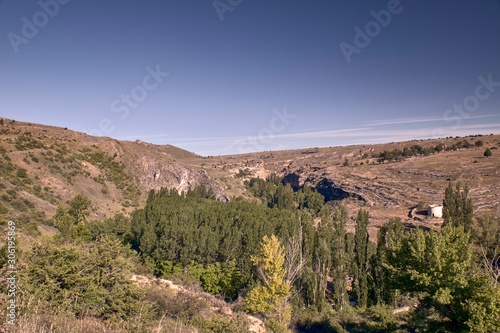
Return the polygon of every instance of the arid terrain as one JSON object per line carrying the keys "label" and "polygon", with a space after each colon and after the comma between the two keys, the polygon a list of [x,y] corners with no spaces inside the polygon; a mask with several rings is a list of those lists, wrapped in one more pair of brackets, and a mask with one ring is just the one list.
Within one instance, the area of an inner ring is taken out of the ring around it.
{"label": "arid terrain", "polygon": [[[273,173],[285,177],[285,181],[297,188],[305,184],[316,189],[326,197],[330,205],[346,205],[352,221],[360,206],[370,211],[370,236],[374,236],[375,229],[393,217],[399,217],[409,226],[423,225],[428,227],[439,226],[442,220],[426,216],[423,212],[428,205],[442,203],[444,191],[450,181],[468,185],[476,213],[490,212],[500,213],[500,154],[497,149],[500,145],[500,135],[477,136],[414,141],[373,145],[366,145],[265,152],[236,155],[203,157],[170,145],[156,145],[140,141],[120,141],[105,137],[94,137],[67,129],[3,119],[0,125],[2,156],[0,188],[3,204],[8,210],[7,215],[12,218],[33,215],[49,218],[55,214],[57,206],[64,203],[79,192],[93,199],[91,219],[109,217],[119,212],[128,213],[145,201],[149,191],[166,187],[186,191],[202,185],[212,189],[218,200],[227,201],[236,196],[250,197],[242,182],[252,177],[265,178]],[[431,148],[440,145],[441,151],[382,161],[379,153],[414,147]],[[423,207],[411,219],[410,211],[419,205]],[[486,158],[483,154],[488,146],[493,155]],[[354,223],[347,228],[353,229]]]}

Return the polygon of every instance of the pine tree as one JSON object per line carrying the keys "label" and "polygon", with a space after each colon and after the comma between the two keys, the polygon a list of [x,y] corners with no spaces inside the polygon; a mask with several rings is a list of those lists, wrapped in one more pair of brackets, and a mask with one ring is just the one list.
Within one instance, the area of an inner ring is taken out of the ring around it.
{"label": "pine tree", "polygon": [[67,211],[63,206],[58,206],[56,213],[54,217],[56,229],[57,227],[64,238],[71,238],[73,235],[75,221],[74,217],[70,216]]}
{"label": "pine tree", "polygon": [[91,200],[86,196],[82,194],[77,194],[70,202],[69,214],[75,218],[77,224],[85,222],[90,213],[88,210],[91,204]]}

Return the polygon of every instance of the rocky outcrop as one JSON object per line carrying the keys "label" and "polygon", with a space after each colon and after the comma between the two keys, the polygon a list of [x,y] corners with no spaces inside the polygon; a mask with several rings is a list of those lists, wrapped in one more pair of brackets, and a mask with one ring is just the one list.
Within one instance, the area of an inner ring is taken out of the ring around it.
{"label": "rocky outcrop", "polygon": [[[212,190],[217,200],[228,202],[229,198],[218,184],[209,176],[205,170],[183,163],[177,161],[176,157],[183,152],[181,149],[155,145],[138,141],[134,142],[123,142],[114,141],[108,142],[102,147],[112,156],[116,154],[117,158],[124,163],[129,173],[134,176],[139,186],[144,193],[148,193],[151,189],[157,191],[163,188],[174,188],[181,192],[186,192],[201,185]],[[195,155],[185,151],[186,156]]]}

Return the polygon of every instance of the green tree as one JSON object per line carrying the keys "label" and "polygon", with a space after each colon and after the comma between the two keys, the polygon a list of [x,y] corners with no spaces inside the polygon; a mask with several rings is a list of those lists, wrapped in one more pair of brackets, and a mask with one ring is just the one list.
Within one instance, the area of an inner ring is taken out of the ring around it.
{"label": "green tree", "polygon": [[270,239],[265,235],[262,241],[259,255],[252,257],[252,261],[257,267],[258,274],[261,280],[259,284],[250,290],[246,299],[247,309],[253,313],[262,313],[269,319],[273,319],[280,323],[283,327],[287,327],[291,320],[291,307],[289,303],[291,288],[290,282],[285,279],[286,271],[284,267],[285,259],[284,251],[276,236],[272,235]]}
{"label": "green tree", "polygon": [[487,148],[484,153],[485,158],[486,157],[488,157],[492,156],[492,152],[491,152],[490,148]]}
{"label": "green tree", "polygon": [[473,210],[472,202],[468,195],[469,191],[467,185],[461,191],[461,186],[460,182],[457,183],[454,191],[451,181],[448,187],[445,191],[445,197],[443,201],[443,211],[444,225],[450,224],[454,226],[462,226],[468,229],[472,226]]}
{"label": "green tree", "polygon": [[320,311],[326,304],[326,297],[327,281],[332,265],[332,254],[333,228],[329,209],[324,208],[321,213],[321,221],[318,226],[317,232],[315,233],[312,260],[312,265],[309,279],[308,279],[312,287],[311,294],[311,301]]}
{"label": "green tree", "polygon": [[369,237],[367,229],[369,221],[369,215],[368,211],[360,209],[356,218],[355,235],[355,246],[354,250],[355,256],[355,271],[353,283],[353,289],[356,300],[356,305],[363,308],[367,306],[368,300],[368,247]]}
{"label": "green tree", "polygon": [[74,217],[69,215],[66,209],[62,206],[58,206],[56,213],[54,217],[55,223],[56,228],[60,231],[61,235],[65,238],[72,238],[73,236],[74,230],[74,226],[76,221]]}
{"label": "green tree", "polygon": [[346,235],[347,211],[345,207],[340,208],[342,209],[336,211],[333,220],[334,233],[332,243],[332,253],[333,267],[332,274],[334,286],[334,294],[333,298],[334,302],[334,307],[338,310],[344,309],[348,303],[347,284],[348,264],[349,266],[348,255],[346,252]]}
{"label": "green tree", "polygon": [[279,184],[276,189],[276,192],[272,201],[272,207],[276,207],[280,209],[293,209],[294,203],[294,193],[292,188],[290,184],[286,184],[286,185]]}
{"label": "green tree", "polygon": [[397,290],[391,290],[391,276],[386,267],[391,255],[390,249],[400,248],[400,243],[404,236],[404,227],[400,218],[394,218],[379,228],[377,235],[377,250],[376,254],[372,260],[372,265],[374,284],[374,297],[378,304],[394,304],[395,307],[397,302],[396,295],[398,294]]}
{"label": "green tree", "polygon": [[411,293],[419,299],[419,307],[436,310],[442,317],[441,326],[447,326],[455,332],[463,332],[468,331],[479,332],[498,331],[500,327],[500,289],[492,286],[491,281],[487,277],[476,272],[472,260],[472,246],[469,242],[469,233],[464,231],[463,227],[455,227],[451,225],[444,226],[440,233],[419,229],[404,236],[399,242],[392,244],[389,248],[390,253],[387,267],[393,287],[406,292]]}
{"label": "green tree", "polygon": [[483,145],[483,141],[479,140],[475,142],[475,146],[478,148],[482,147]]}
{"label": "green tree", "polygon": [[485,214],[474,219],[474,223],[471,232],[471,236],[475,245],[476,259],[483,268],[487,274],[491,276],[494,286],[500,286],[500,221],[499,217],[492,214]]}
{"label": "green tree", "polygon": [[75,218],[77,224],[81,223],[85,223],[87,218],[91,214],[88,210],[92,202],[88,197],[82,194],[78,194],[70,200],[69,206],[70,206],[68,211],[69,215]]}

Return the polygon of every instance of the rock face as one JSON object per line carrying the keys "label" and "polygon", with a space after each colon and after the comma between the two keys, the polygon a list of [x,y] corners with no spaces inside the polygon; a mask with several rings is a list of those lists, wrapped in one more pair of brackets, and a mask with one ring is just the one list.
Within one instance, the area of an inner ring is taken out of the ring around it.
{"label": "rock face", "polygon": [[157,191],[163,187],[170,188],[175,188],[180,192],[184,192],[202,185],[213,190],[218,200],[225,201],[229,201],[224,192],[215,184],[205,171],[174,162],[163,162],[143,157],[135,161],[135,165],[131,165],[131,168],[141,171],[136,172],[140,187],[145,190],[153,190]]}
{"label": "rock face", "polygon": [[[196,155],[172,146],[162,146],[146,143],[139,141],[134,142],[109,140],[104,142],[100,145],[102,149],[106,151],[111,156],[115,155],[118,160],[124,163],[129,173],[135,177],[141,190],[146,193],[152,190],[158,191],[162,188],[174,188],[181,192],[203,185],[208,189],[212,189],[217,200],[228,202],[229,198],[218,184],[208,175],[206,171],[195,166],[187,164],[185,160],[191,158],[197,160],[203,158]],[[182,163],[176,160],[181,159]]]}
{"label": "rock face", "polygon": [[287,173],[289,174],[285,174],[283,181],[286,184],[290,184],[293,189],[296,190],[300,187],[300,181],[299,183],[300,177],[295,173]]}

